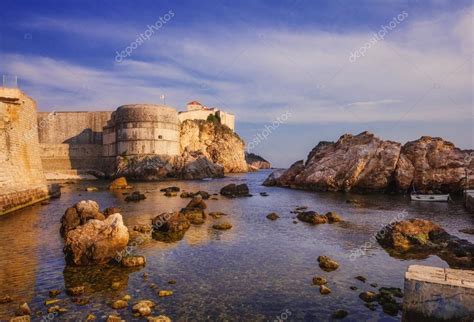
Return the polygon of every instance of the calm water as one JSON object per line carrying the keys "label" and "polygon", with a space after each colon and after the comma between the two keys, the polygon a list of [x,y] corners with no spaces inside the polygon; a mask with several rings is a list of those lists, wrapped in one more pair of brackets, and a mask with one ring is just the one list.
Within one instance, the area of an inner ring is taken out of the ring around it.
{"label": "calm water", "polygon": [[[380,307],[374,312],[366,308],[357,295],[364,290],[374,290],[369,283],[403,288],[403,277],[408,265],[423,264],[448,267],[444,261],[435,256],[422,260],[403,260],[392,258],[377,244],[372,244],[367,255],[352,261],[347,258],[351,251],[367,242],[381,227],[406,211],[407,218],[416,217],[432,220],[443,226],[448,232],[474,242],[473,236],[462,234],[457,230],[473,226],[473,217],[466,213],[459,200],[452,204],[434,203],[413,203],[403,196],[318,193],[260,186],[269,171],[232,176],[212,181],[200,181],[149,183],[134,183],[135,188],[147,194],[147,200],[136,203],[126,203],[121,192],[114,193],[106,190],[107,182],[84,182],[64,186],[62,197],[45,206],[35,206],[0,218],[0,295],[9,294],[15,299],[14,303],[0,305],[0,320],[9,319],[20,301],[28,301],[33,312],[46,311],[43,303],[51,289],[61,289],[79,282],[90,285],[93,290],[87,295],[91,302],[81,306],[74,303],[64,294],[59,295],[61,306],[70,310],[55,319],[76,321],[83,319],[91,312],[101,320],[109,314],[119,314],[128,321],[134,319],[130,308],[116,311],[107,304],[129,293],[135,300],[150,299],[158,303],[153,315],[164,314],[178,321],[213,320],[274,320],[284,312],[289,313],[289,320],[328,320],[336,309],[344,309],[350,312],[346,320],[400,320],[383,313]],[[82,199],[95,199],[102,207],[119,206],[127,226],[148,222],[154,215],[183,207],[190,199],[164,197],[158,189],[175,184],[187,191],[205,190],[211,193],[217,192],[225,185],[231,182],[248,184],[254,196],[250,198],[207,200],[208,211],[220,211],[232,214],[224,219],[234,224],[230,231],[214,231],[211,227],[216,219],[208,218],[206,224],[190,228],[182,241],[170,244],[151,240],[135,249],[135,253],[146,256],[147,266],[134,272],[120,269],[92,271],[87,275],[66,270],[62,250],[63,242],[59,235],[60,219],[67,207]],[[289,213],[297,206],[306,206],[319,212],[335,211],[342,215],[346,222],[342,223],[311,226],[300,222],[293,224],[295,214]],[[321,271],[316,260],[319,255],[329,255],[340,263],[340,269],[329,273]],[[312,285],[312,276],[326,276],[333,293],[320,296],[318,287]],[[149,287],[152,282],[160,289],[171,289],[175,294],[165,298],[158,298],[156,291]],[[282,218],[271,222],[265,216],[270,212],[278,212]],[[98,192],[83,192],[84,188],[90,184],[103,189]],[[114,281],[120,281],[123,287],[113,291],[109,285]],[[357,274],[369,278],[365,284],[354,279]],[[357,204],[345,203],[348,198],[358,200]],[[262,191],[268,192],[268,197],[259,196]],[[170,280],[177,280],[175,285],[166,284]],[[360,290],[352,291],[349,286],[357,286]],[[149,274],[148,281],[143,278],[144,272]]]}

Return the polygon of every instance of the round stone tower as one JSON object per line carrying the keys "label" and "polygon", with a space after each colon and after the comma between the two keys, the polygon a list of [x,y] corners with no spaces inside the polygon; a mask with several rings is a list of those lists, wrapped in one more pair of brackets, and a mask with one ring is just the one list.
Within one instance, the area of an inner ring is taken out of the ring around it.
{"label": "round stone tower", "polygon": [[112,118],[104,129],[104,155],[108,156],[157,155],[164,154],[169,155],[180,155],[180,150],[179,135],[178,114],[175,109],[162,105],[139,104],[121,106],[112,114]]}

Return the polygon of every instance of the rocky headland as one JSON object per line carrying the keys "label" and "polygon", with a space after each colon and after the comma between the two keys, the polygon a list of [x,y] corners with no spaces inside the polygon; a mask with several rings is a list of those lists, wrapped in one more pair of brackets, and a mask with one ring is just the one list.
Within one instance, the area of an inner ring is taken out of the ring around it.
{"label": "rocky headland", "polygon": [[198,179],[223,177],[225,173],[248,172],[248,167],[244,154],[245,143],[239,136],[226,126],[219,123],[201,120],[186,120],[180,126],[180,143],[182,154],[177,156],[163,155],[119,156],[116,159],[115,171],[110,176],[119,177],[123,176],[131,180],[152,181],[174,178],[181,179]]}
{"label": "rocky headland", "polygon": [[245,152],[245,158],[248,165],[251,170],[255,171],[261,169],[270,169],[271,167],[271,163],[260,156],[253,153],[249,153]]}
{"label": "rocky headland", "polygon": [[276,170],[265,180],[264,185],[323,191],[390,192],[408,192],[414,187],[418,192],[431,193],[438,193],[459,192],[468,187],[474,187],[474,161],[466,157],[467,153],[441,138],[424,136],[417,140],[409,142],[404,145],[395,141],[383,140],[368,132],[363,132],[357,135],[345,134],[336,142],[321,142],[310,152],[306,161],[302,160],[294,163],[288,170]]}

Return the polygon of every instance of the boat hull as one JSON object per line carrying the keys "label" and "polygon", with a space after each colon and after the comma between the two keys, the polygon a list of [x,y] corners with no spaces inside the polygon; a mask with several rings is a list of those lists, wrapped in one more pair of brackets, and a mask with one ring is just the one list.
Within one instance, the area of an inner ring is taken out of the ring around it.
{"label": "boat hull", "polygon": [[438,202],[447,202],[449,199],[449,194],[428,195],[419,194],[411,194],[411,200],[416,201]]}

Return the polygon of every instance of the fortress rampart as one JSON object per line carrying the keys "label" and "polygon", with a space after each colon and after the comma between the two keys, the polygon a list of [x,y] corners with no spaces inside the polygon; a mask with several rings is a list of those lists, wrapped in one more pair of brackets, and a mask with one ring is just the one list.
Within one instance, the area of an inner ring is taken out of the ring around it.
{"label": "fortress rampart", "polygon": [[48,187],[43,171],[38,140],[38,136],[36,103],[17,88],[10,88],[0,87],[0,201],[0,215],[48,198],[53,194],[52,188]]}

